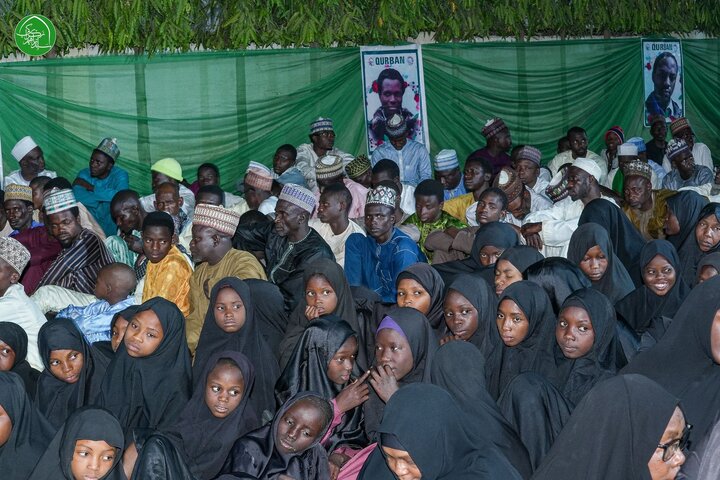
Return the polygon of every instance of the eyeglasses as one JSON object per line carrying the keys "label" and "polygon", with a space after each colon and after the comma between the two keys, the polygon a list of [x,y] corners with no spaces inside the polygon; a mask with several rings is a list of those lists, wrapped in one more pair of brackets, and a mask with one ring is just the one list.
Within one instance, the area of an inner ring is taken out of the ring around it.
{"label": "eyeglasses", "polygon": [[687,445],[690,431],[693,426],[687,423],[685,428],[680,439],[676,439],[669,442],[665,444],[659,444],[657,448],[663,449],[662,461],[667,462],[674,458],[677,453],[685,449]]}

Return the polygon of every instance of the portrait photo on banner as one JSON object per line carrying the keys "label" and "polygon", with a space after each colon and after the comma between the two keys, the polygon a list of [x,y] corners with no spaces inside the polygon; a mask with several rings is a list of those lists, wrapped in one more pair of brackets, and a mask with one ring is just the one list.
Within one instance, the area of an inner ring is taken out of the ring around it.
{"label": "portrait photo on banner", "polygon": [[645,126],[650,126],[652,118],[662,114],[668,123],[679,117],[686,115],[684,104],[684,81],[681,42],[673,39],[667,40],[661,40],[655,39],[651,40],[643,39],[642,44],[644,91],[645,96],[644,111],[644,118]]}
{"label": "portrait photo on banner", "polygon": [[428,149],[428,129],[425,102],[421,49],[416,45],[398,47],[361,47],[362,75],[365,108],[366,130],[369,155],[380,145],[388,141],[386,123],[394,114],[401,114],[405,119],[407,125],[409,138],[424,144]]}

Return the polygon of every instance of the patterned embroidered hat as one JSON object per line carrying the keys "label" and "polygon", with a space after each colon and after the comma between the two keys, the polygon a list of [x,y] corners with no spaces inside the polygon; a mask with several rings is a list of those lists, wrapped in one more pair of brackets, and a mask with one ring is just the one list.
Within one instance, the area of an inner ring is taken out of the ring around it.
{"label": "patterned embroidered hat", "polygon": [[501,189],[505,193],[508,198],[508,203],[512,202],[520,196],[524,189],[524,185],[515,171],[508,167],[503,167],[493,182],[493,186]]}
{"label": "patterned embroidered hat", "polygon": [[454,169],[459,168],[459,164],[457,154],[455,150],[451,149],[443,149],[436,155],[435,160],[435,164],[434,171],[442,171]]}
{"label": "patterned embroidered hat", "polygon": [[18,241],[13,238],[5,237],[0,237],[0,258],[9,264],[12,268],[16,270],[18,274],[22,274],[22,273],[30,259],[31,255],[29,251]]}
{"label": "patterned embroidered hat", "polygon": [[355,179],[359,177],[372,168],[371,163],[367,156],[363,154],[358,156],[346,165],[345,168],[347,174],[351,179]]}
{"label": "patterned embroidered hat", "polygon": [[311,214],[316,206],[316,200],[314,194],[308,189],[296,184],[287,184],[284,185],[278,198],[278,200],[283,200],[299,207]]}
{"label": "patterned embroidered hat", "polygon": [[517,156],[517,160],[527,160],[533,162],[539,166],[541,162],[542,155],[539,149],[531,146],[524,146],[518,151]]}
{"label": "patterned embroidered hat", "polygon": [[318,119],[311,123],[310,128],[310,133],[311,135],[325,131],[334,131],[332,119],[328,118],[319,117]]}
{"label": "patterned embroidered hat", "polygon": [[120,150],[117,144],[117,138],[104,138],[95,149],[107,155],[115,162],[120,154]]}
{"label": "patterned embroidered hat", "polygon": [[6,202],[9,200],[19,200],[32,203],[32,187],[16,184],[11,184],[6,187],[5,192],[4,201]]}
{"label": "patterned embroidered hat", "polygon": [[261,191],[270,192],[272,188],[273,176],[269,171],[253,168],[249,168],[244,179],[245,183]]}
{"label": "patterned embroidered hat", "polygon": [[43,204],[46,214],[48,215],[64,211],[72,208],[78,205],[73,193],[71,189],[62,189],[54,188],[47,193],[44,199]]}
{"label": "patterned embroidered hat", "polygon": [[684,117],[680,117],[670,122],[670,127],[671,133],[673,137],[678,136],[683,130],[688,129],[692,130],[689,121]]}
{"label": "patterned embroidered hat", "polygon": [[315,167],[316,179],[330,179],[343,176],[344,171],[343,162],[341,156],[329,154],[318,159]]}
{"label": "patterned embroidered hat", "polygon": [[407,132],[407,124],[404,116],[396,113],[389,118],[386,122],[386,129],[387,135],[391,138],[398,138],[404,136]]}
{"label": "patterned embroidered hat", "polygon": [[32,150],[38,146],[34,140],[30,136],[26,136],[16,143],[11,152],[14,158],[19,162]]}
{"label": "patterned embroidered hat", "polygon": [[393,188],[381,185],[380,185],[373,189],[369,189],[366,198],[366,206],[376,204],[387,206],[393,209],[395,209],[397,194]]}
{"label": "patterned embroidered hat", "polygon": [[622,168],[625,178],[632,176],[639,176],[644,178],[648,180],[648,181],[652,181],[652,170],[649,164],[640,160],[636,160],[628,163]]}
{"label": "patterned embroidered hat", "polygon": [[207,204],[197,204],[194,213],[192,221],[193,225],[196,225],[213,228],[219,232],[228,235],[234,235],[240,220],[240,215],[232,210],[219,206]]}
{"label": "patterned embroidered hat", "polygon": [[690,151],[689,147],[685,141],[681,139],[671,139],[668,143],[665,151],[667,156],[668,160],[672,160],[676,156],[685,151]]}
{"label": "patterned embroidered hat", "polygon": [[567,166],[563,166],[553,177],[545,190],[546,194],[554,204],[555,203],[565,198],[569,195],[567,188],[568,179],[567,178]]}
{"label": "patterned embroidered hat", "polygon": [[502,119],[498,117],[494,117],[486,122],[481,132],[483,136],[487,139],[489,139],[504,129],[508,129],[506,125]]}

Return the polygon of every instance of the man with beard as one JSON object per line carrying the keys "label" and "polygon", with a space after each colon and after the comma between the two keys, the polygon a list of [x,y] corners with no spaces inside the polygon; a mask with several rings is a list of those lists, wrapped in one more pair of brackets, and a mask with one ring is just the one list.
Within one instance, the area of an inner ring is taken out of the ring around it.
{"label": "man with beard", "polygon": [[45,163],[43,151],[30,136],[26,136],[16,143],[11,152],[13,156],[20,165],[20,169],[12,172],[4,177],[4,186],[15,184],[29,186],[30,181],[39,176],[46,176],[52,178],[57,176],[56,172],[45,169]]}
{"label": "man with beard", "polygon": [[630,220],[640,232],[646,241],[666,238],[663,228],[667,212],[667,198],[677,193],[671,190],[652,190],[652,170],[647,162],[637,160],[627,164],[623,169],[625,178],[623,192],[625,203],[623,209]]}
{"label": "man with beard", "polygon": [[111,201],[110,209],[112,217],[119,232],[106,238],[105,245],[111,253],[116,261],[134,267],[138,256],[142,251],[142,243],[140,239],[143,221],[147,214],[142,205],[138,193],[130,189],[118,191]]}
{"label": "man with beard", "polygon": [[602,184],[604,184],[608,169],[607,162],[595,153],[588,150],[588,139],[587,134],[583,128],[575,126],[568,130],[567,137],[570,143],[570,150],[559,153],[551,161],[548,166],[554,176],[562,165],[567,163],[571,163],[578,158],[585,158],[595,162],[600,167],[600,178],[597,180]]}
{"label": "man with beard", "polygon": [[305,178],[305,182],[309,189],[313,191],[317,191],[317,184],[315,174],[315,169],[318,159],[330,154],[340,156],[343,160],[343,164],[347,164],[353,160],[353,156],[338,149],[334,145],[336,135],[333,126],[333,119],[320,117],[311,123],[309,139],[311,143],[300,144],[297,148],[297,153],[295,165]]}
{"label": "man with beard", "polygon": [[666,155],[673,167],[671,171],[663,178],[662,187],[666,189],[676,190],[685,189],[693,189],[706,196],[710,194],[714,177],[712,170],[706,166],[696,164],[690,145],[684,139],[673,139],[667,144]]}

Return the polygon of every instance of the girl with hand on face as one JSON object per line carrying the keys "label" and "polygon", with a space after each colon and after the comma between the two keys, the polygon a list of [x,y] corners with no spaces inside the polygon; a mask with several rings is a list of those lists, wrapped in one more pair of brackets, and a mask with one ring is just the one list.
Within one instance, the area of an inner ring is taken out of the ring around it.
{"label": "girl with hand on face", "polygon": [[27,334],[23,328],[14,322],[0,322],[0,371],[12,372],[18,375],[22,380],[25,386],[25,389],[31,399],[35,397],[37,381],[41,373],[32,367],[27,360],[28,340]]}
{"label": "girl with hand on face", "polygon": [[88,344],[71,319],[57,318],[44,324],[38,333],[38,346],[45,368],[38,381],[35,403],[39,410],[55,428],[59,428],[73,411],[83,406],[94,404],[101,387],[101,383],[107,367],[107,360]]}
{"label": "girl with hand on face", "polygon": [[254,298],[246,282],[234,277],[227,277],[217,282],[211,291],[209,306],[200,335],[193,366],[193,376],[196,391],[204,380],[203,373],[210,357],[219,351],[228,350],[242,353],[248,358],[252,359],[255,370],[255,387],[249,394],[249,402],[259,417],[269,420],[275,410],[274,385],[280,373],[276,358],[265,340],[258,318]]}
{"label": "girl with hand on face", "polygon": [[430,325],[439,338],[444,328],[443,294],[445,285],[439,273],[428,264],[418,263],[408,267],[399,274],[396,281],[396,304],[400,307],[414,308],[426,317]]}
{"label": "girl with hand on face", "polygon": [[195,392],[174,424],[158,432],[150,430],[138,429],[134,431],[134,442],[129,445],[123,457],[125,472],[128,477],[151,480],[156,478],[209,480],[216,477],[236,439],[257,428],[261,424],[248,400],[248,394],[254,386],[254,369],[248,358],[241,353],[230,351],[217,352],[210,358],[203,373],[204,383]]}
{"label": "girl with hand on face", "polygon": [[124,442],[122,427],[116,418],[106,410],[94,407],[83,407],[72,414],[57,433],[31,474],[30,478],[37,480],[56,480],[60,478],[67,480],[126,480],[120,461],[122,457]]}
{"label": "girl with hand on face", "polygon": [[160,297],[155,297],[143,303],[129,323],[123,341],[110,364],[103,379],[101,389],[96,403],[116,415],[129,440],[135,427],[156,429],[164,427],[175,421],[189,399],[191,390],[191,372],[190,357],[185,334],[185,319],[176,305]]}

